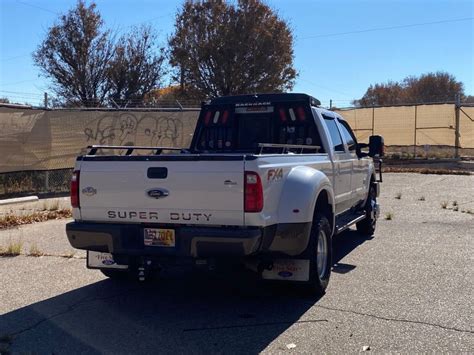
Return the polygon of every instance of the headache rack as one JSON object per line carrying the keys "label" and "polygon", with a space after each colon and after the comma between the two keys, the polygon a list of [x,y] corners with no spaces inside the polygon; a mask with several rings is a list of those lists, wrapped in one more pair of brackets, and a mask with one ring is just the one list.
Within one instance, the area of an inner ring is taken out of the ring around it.
{"label": "headache rack", "polygon": [[320,146],[310,145],[303,145],[283,144],[263,143],[259,143],[258,146],[259,149],[258,154],[263,154],[265,148],[271,148],[273,154],[276,149],[280,149],[282,150],[278,153],[281,154],[286,154],[290,152],[293,153],[303,154],[305,150],[315,150],[317,154],[321,148]]}
{"label": "headache rack", "polygon": [[132,155],[134,150],[149,150],[154,152],[153,155],[160,155],[164,150],[179,151],[184,153],[189,151],[183,148],[170,147],[136,146],[123,146],[101,145],[93,145],[87,147],[88,151],[87,155],[96,155],[98,150],[110,149],[117,150],[126,150],[125,155]]}

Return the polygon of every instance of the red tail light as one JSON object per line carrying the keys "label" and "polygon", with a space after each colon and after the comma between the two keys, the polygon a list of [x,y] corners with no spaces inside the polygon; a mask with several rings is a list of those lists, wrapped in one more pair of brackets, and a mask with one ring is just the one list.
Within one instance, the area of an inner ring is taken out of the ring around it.
{"label": "red tail light", "polygon": [[225,111],[224,112],[221,119],[222,121],[222,123],[224,126],[227,122],[229,114],[229,113],[227,110]]}
{"label": "red tail light", "polygon": [[282,122],[286,122],[287,119],[286,116],[285,110],[281,108],[280,110],[279,108],[279,113],[280,121]]}
{"label": "red tail light", "polygon": [[204,122],[206,126],[210,123],[210,121],[212,113],[211,111],[207,111],[204,118]]}
{"label": "red tail light", "polygon": [[244,185],[245,187],[244,192],[245,196],[244,205],[244,212],[260,212],[263,208],[263,189],[260,177],[256,172],[246,171],[244,178],[245,180]]}
{"label": "red tail light", "polygon": [[300,121],[304,121],[306,118],[305,111],[303,107],[298,107],[297,110],[297,115]]}
{"label": "red tail light", "polygon": [[79,180],[80,172],[78,171],[74,171],[71,179],[70,190],[70,196],[71,204],[73,208],[78,208],[80,207],[79,200]]}

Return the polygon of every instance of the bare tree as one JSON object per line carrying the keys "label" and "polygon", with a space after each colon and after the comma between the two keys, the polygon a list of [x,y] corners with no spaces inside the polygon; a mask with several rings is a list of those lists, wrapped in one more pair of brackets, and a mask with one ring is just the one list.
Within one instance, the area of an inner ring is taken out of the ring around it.
{"label": "bare tree", "polygon": [[107,75],[107,70],[109,62],[113,55],[113,46],[110,39],[110,32],[102,30],[103,22],[94,2],[87,6],[84,1],[79,0],[75,8],[71,10],[66,14],[60,16],[58,23],[49,29],[45,39],[33,54],[34,63],[40,68],[43,75],[52,80],[52,89],[65,103],[92,107],[102,104],[109,90]]}
{"label": "bare tree", "polygon": [[186,1],[181,10],[176,16],[175,32],[169,40],[172,66],[176,68],[175,78],[187,92],[195,92],[202,97],[214,97],[224,95],[260,92],[275,92],[287,90],[293,87],[297,73],[293,66],[293,36],[288,24],[277,16],[273,10],[259,0],[238,0],[236,4],[217,0],[215,1]]}
{"label": "bare tree", "polygon": [[164,48],[158,47],[156,41],[157,37],[150,26],[144,26],[137,28],[133,28],[131,33],[120,38],[115,48],[115,54],[111,62],[108,74],[111,90],[110,97],[116,103],[121,106],[135,106],[141,104],[145,95],[151,90],[160,87],[162,79],[165,73],[164,63],[165,59]]}

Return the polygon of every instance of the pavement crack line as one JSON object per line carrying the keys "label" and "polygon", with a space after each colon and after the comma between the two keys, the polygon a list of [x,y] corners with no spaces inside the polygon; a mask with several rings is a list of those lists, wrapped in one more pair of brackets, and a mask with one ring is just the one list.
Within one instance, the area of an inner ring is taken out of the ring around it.
{"label": "pavement crack line", "polygon": [[289,324],[311,323],[324,322],[328,322],[328,319],[316,319],[314,320],[306,320],[288,321],[284,321],[266,322],[246,324],[236,325],[209,327],[191,328],[183,329],[183,332],[203,331],[214,330],[232,329],[237,328],[257,327],[264,326],[280,325]]}
{"label": "pavement crack line", "polygon": [[441,324],[419,321],[406,319],[394,318],[386,317],[367,313],[344,309],[336,308],[329,307],[320,305],[314,305],[317,307],[328,310],[332,311],[355,314],[362,316],[369,317],[381,320],[397,322],[406,323],[418,324],[422,325],[426,325],[443,329],[445,330],[449,330],[464,333],[474,334],[474,330],[463,329],[441,325]]}
{"label": "pavement crack line", "polygon": [[30,326],[12,333],[5,335],[13,338],[15,337],[31,330],[32,330],[40,325],[45,322],[63,315],[68,313],[85,304],[114,298],[126,295],[131,292],[132,292],[141,288],[134,288],[124,291],[126,292],[121,292],[116,294],[103,297],[91,298],[88,296],[81,299],[75,303],[68,306],[65,310],[39,320]]}

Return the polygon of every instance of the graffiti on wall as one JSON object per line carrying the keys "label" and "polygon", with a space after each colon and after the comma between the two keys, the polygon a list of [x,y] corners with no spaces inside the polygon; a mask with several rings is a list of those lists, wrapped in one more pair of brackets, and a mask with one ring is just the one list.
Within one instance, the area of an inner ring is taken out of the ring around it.
{"label": "graffiti on wall", "polygon": [[97,118],[86,123],[84,131],[87,140],[90,144],[113,145],[136,145],[159,146],[169,146],[180,147],[185,144],[184,129],[183,123],[179,114],[170,112],[150,113],[136,115],[132,112],[125,112],[118,115],[116,114],[104,116]]}

